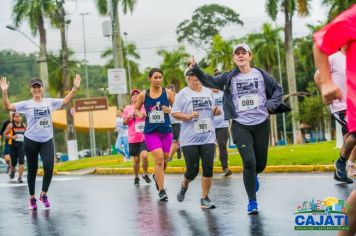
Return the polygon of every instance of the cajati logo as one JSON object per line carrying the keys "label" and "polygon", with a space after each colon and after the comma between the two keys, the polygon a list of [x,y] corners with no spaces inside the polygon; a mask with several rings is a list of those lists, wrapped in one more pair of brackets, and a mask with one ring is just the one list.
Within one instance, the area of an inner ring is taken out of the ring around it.
{"label": "cajati logo", "polygon": [[347,214],[349,207],[345,202],[345,200],[338,199],[334,197],[328,197],[323,200],[315,200],[299,202],[296,207],[295,218],[295,224],[294,229],[297,230],[348,230],[348,218]]}

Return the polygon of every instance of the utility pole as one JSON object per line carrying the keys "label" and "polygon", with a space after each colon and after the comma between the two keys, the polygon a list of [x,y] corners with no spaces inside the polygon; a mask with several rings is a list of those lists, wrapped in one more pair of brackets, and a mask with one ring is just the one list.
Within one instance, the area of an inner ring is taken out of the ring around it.
{"label": "utility pole", "polygon": [[[63,88],[63,92],[62,96],[63,96],[70,91],[71,87],[70,79],[69,74],[68,52],[66,34],[66,23],[70,23],[65,20],[65,15],[66,15],[64,7],[65,0],[56,0],[57,8],[57,17],[59,21],[59,26],[61,34],[61,56],[62,64]],[[78,153],[77,144],[74,125],[74,121],[73,117],[71,113],[71,106],[69,103],[65,108],[66,112],[67,126],[67,147],[69,159],[73,160],[78,158]]]}
{"label": "utility pole", "polygon": [[128,73],[129,85],[128,83],[129,87],[129,93],[132,89],[132,84],[131,73],[130,62],[128,58],[128,53],[127,49],[128,47],[127,32],[124,32],[125,40],[126,56],[126,60]]}

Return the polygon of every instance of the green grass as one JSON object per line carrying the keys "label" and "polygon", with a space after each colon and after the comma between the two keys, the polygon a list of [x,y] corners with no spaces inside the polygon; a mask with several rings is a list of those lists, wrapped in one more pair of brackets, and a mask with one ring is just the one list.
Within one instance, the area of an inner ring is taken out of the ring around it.
{"label": "green grass", "polygon": [[[292,145],[273,147],[269,147],[268,160],[267,165],[315,165],[319,164],[323,165],[332,164],[337,158],[339,154],[339,150],[335,148],[335,140],[330,142],[326,142],[310,144]],[[68,171],[92,168],[104,167],[109,168],[128,167],[132,167],[132,162],[123,162],[120,156],[117,155],[113,156],[109,156],[89,158],[59,163],[55,164],[55,169],[59,171]],[[240,155],[237,153],[237,149],[229,149],[229,166],[241,166],[242,164]],[[184,160],[179,160],[175,159],[169,163],[169,167],[181,167],[185,166]],[[220,162],[216,161],[214,166],[220,166]],[[150,157],[150,166],[153,166],[151,155]]]}

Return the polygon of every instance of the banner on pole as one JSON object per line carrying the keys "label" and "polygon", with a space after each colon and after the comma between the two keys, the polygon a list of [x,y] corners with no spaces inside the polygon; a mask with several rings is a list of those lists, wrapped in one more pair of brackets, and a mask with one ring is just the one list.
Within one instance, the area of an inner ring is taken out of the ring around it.
{"label": "banner on pole", "polygon": [[124,68],[115,68],[113,69],[108,69],[108,86],[109,94],[128,94],[127,89],[126,76],[126,72]]}

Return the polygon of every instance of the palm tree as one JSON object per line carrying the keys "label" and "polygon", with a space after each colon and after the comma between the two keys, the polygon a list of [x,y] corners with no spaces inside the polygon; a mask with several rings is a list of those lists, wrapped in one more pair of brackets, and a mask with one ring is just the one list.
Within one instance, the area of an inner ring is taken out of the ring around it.
{"label": "palm tree", "polygon": [[18,28],[23,21],[27,20],[33,35],[39,33],[40,41],[40,70],[41,78],[43,82],[45,90],[45,94],[48,95],[49,84],[48,79],[47,51],[46,48],[46,31],[44,25],[45,18],[53,19],[55,8],[55,3],[51,0],[34,0],[30,1],[26,0],[17,0],[14,5],[12,10],[13,12],[12,16],[15,26]]}
{"label": "palm tree", "polygon": [[224,40],[221,36],[220,34],[216,34],[213,38],[210,49],[209,50],[207,54],[207,58],[206,58],[209,65],[208,69],[207,67],[207,72],[211,72],[211,74],[214,70],[219,68],[221,71],[225,71],[229,70],[233,68],[232,55],[231,53],[233,49],[233,44],[231,40]]}
{"label": "palm tree", "polygon": [[328,14],[328,21],[330,21],[332,20],[338,15],[342,12],[349,8],[351,5],[356,3],[355,0],[323,0],[322,3],[323,5],[330,6],[330,8]]}
{"label": "palm tree", "polygon": [[[253,33],[248,35],[247,38],[248,43],[252,46],[253,58],[254,64],[263,68],[270,74],[273,75],[273,70],[278,63],[277,58],[277,54],[278,50],[277,49],[282,43],[279,34],[282,29],[280,28],[273,28],[271,24],[265,22],[262,27],[262,33]],[[277,119],[277,115],[271,115],[270,122],[270,142],[273,147],[276,144],[278,140]]]}
{"label": "palm tree", "polygon": [[[267,0],[266,5],[266,10],[269,16],[274,20],[276,20],[277,14],[279,9],[284,12],[285,24],[284,30],[285,32],[285,43],[286,63],[288,84],[289,94],[293,94],[297,92],[296,87],[295,69],[294,54],[293,42],[292,31],[292,21],[294,13],[297,12],[301,16],[305,16],[309,14],[309,4],[312,0]],[[297,96],[290,96],[290,102],[292,110],[292,118],[293,136],[293,140],[295,144],[301,142],[301,134],[299,121],[296,119],[299,113],[299,109],[298,100]]]}

